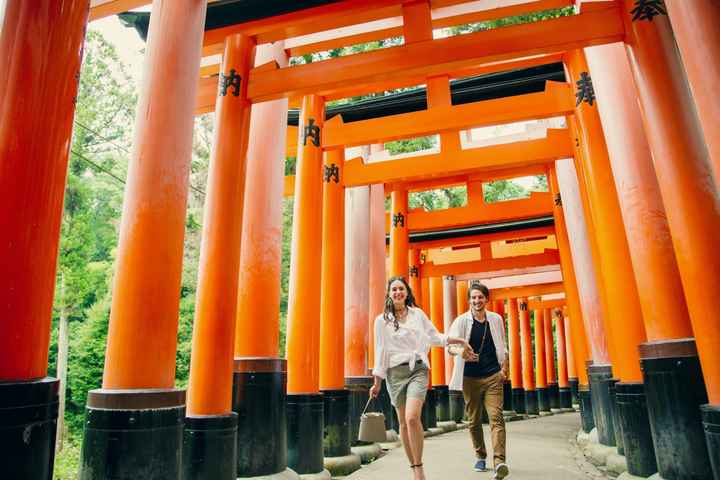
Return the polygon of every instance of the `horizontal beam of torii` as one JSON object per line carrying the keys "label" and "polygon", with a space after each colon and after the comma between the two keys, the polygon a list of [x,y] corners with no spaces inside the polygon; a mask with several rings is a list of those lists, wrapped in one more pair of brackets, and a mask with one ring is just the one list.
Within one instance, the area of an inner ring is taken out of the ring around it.
{"label": "horizontal beam of torii", "polygon": [[546,283],[516,287],[501,288],[491,289],[491,298],[495,300],[501,299],[520,298],[525,298],[560,293],[564,293],[564,287],[562,282],[556,282],[552,283]]}
{"label": "horizontal beam of torii", "polygon": [[262,68],[250,70],[247,96],[254,102],[313,94],[329,98],[341,98],[379,90],[378,86],[385,83],[396,87],[423,84],[428,77],[448,74],[460,69],[478,67],[489,63],[547,53],[554,53],[596,45],[616,42],[624,40],[624,27],[619,2],[601,2],[588,11],[575,15],[439,39],[434,39],[306,64],[273,69]]}
{"label": "horizontal beam of torii", "polygon": [[528,302],[528,310],[539,310],[548,309],[561,308],[566,305],[566,298],[559,298],[561,299],[545,300],[530,299]]}
{"label": "horizontal beam of torii", "polygon": [[413,241],[411,236],[410,248],[419,249],[442,248],[453,247],[459,248],[466,247],[473,247],[485,242],[515,240],[538,238],[549,235],[553,235],[555,231],[553,226],[542,226],[540,227],[523,228],[515,230],[492,232],[460,237],[455,237],[449,236],[446,238],[431,240]]}
{"label": "horizontal beam of torii", "polygon": [[450,275],[459,275],[471,273],[482,273],[513,270],[531,267],[536,267],[559,264],[559,255],[557,250],[546,250],[546,253],[512,256],[514,257],[495,258],[491,258],[483,260],[442,264],[435,264],[432,262],[426,262],[420,266],[420,273],[421,277],[438,277]]}

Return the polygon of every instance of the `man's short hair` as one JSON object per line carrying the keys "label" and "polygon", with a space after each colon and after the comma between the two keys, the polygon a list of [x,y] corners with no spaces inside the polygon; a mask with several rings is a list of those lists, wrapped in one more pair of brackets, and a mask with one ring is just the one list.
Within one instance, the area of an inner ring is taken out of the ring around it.
{"label": "man's short hair", "polygon": [[487,286],[478,281],[472,281],[469,286],[467,296],[468,294],[468,300],[469,300],[471,296],[471,292],[474,290],[479,290],[485,297],[489,299],[490,293],[489,295],[489,290]]}

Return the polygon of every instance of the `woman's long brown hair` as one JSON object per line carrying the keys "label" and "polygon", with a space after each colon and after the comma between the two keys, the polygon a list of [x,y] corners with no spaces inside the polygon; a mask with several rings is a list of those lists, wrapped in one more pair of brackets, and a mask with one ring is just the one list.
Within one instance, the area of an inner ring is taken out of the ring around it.
{"label": "woman's long brown hair", "polygon": [[[386,323],[392,322],[396,331],[399,329],[399,323],[394,313],[394,305],[390,293],[390,289],[393,282],[398,281],[402,282],[406,289],[407,295],[405,302],[406,307],[417,307],[416,301],[411,289],[404,277],[400,276],[394,276],[389,279],[387,284],[383,317]],[[390,316],[390,315],[392,315],[392,321]]]}

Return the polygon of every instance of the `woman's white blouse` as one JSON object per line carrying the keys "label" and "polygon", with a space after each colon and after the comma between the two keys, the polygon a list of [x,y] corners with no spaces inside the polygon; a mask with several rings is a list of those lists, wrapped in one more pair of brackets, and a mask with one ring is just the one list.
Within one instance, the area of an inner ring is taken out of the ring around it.
{"label": "woman's white blouse", "polygon": [[429,368],[428,352],[432,346],[445,347],[447,343],[447,336],[439,332],[421,309],[414,307],[408,307],[408,314],[405,322],[400,324],[396,332],[391,315],[390,321],[386,322],[382,314],[375,319],[374,333],[375,347],[375,363],[372,372],[374,376],[385,378],[388,369],[403,363],[409,363],[412,370],[416,362],[421,361]]}

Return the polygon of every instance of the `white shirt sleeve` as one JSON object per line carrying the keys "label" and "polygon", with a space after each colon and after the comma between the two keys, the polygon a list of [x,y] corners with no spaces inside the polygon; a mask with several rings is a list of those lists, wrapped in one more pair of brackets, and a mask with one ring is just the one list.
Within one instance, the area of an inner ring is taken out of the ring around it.
{"label": "white shirt sleeve", "polygon": [[384,334],[383,330],[384,326],[384,319],[382,315],[380,315],[375,319],[374,332],[374,342],[375,347],[374,352],[374,367],[372,371],[372,375],[382,378],[386,378],[387,366],[385,360],[386,359],[385,350]]}
{"label": "white shirt sleeve", "polygon": [[418,308],[417,311],[423,320],[423,323],[425,327],[425,332],[430,339],[431,345],[437,347],[443,347],[447,346],[447,340],[448,336],[439,332],[428,317],[422,310]]}
{"label": "white shirt sleeve", "polygon": [[[460,326],[463,321],[462,314],[461,316],[456,317],[451,325],[448,333],[448,337],[459,338],[461,337],[460,332]],[[448,345],[447,348],[449,354],[454,355],[458,355],[462,353],[464,349],[461,345]]]}

